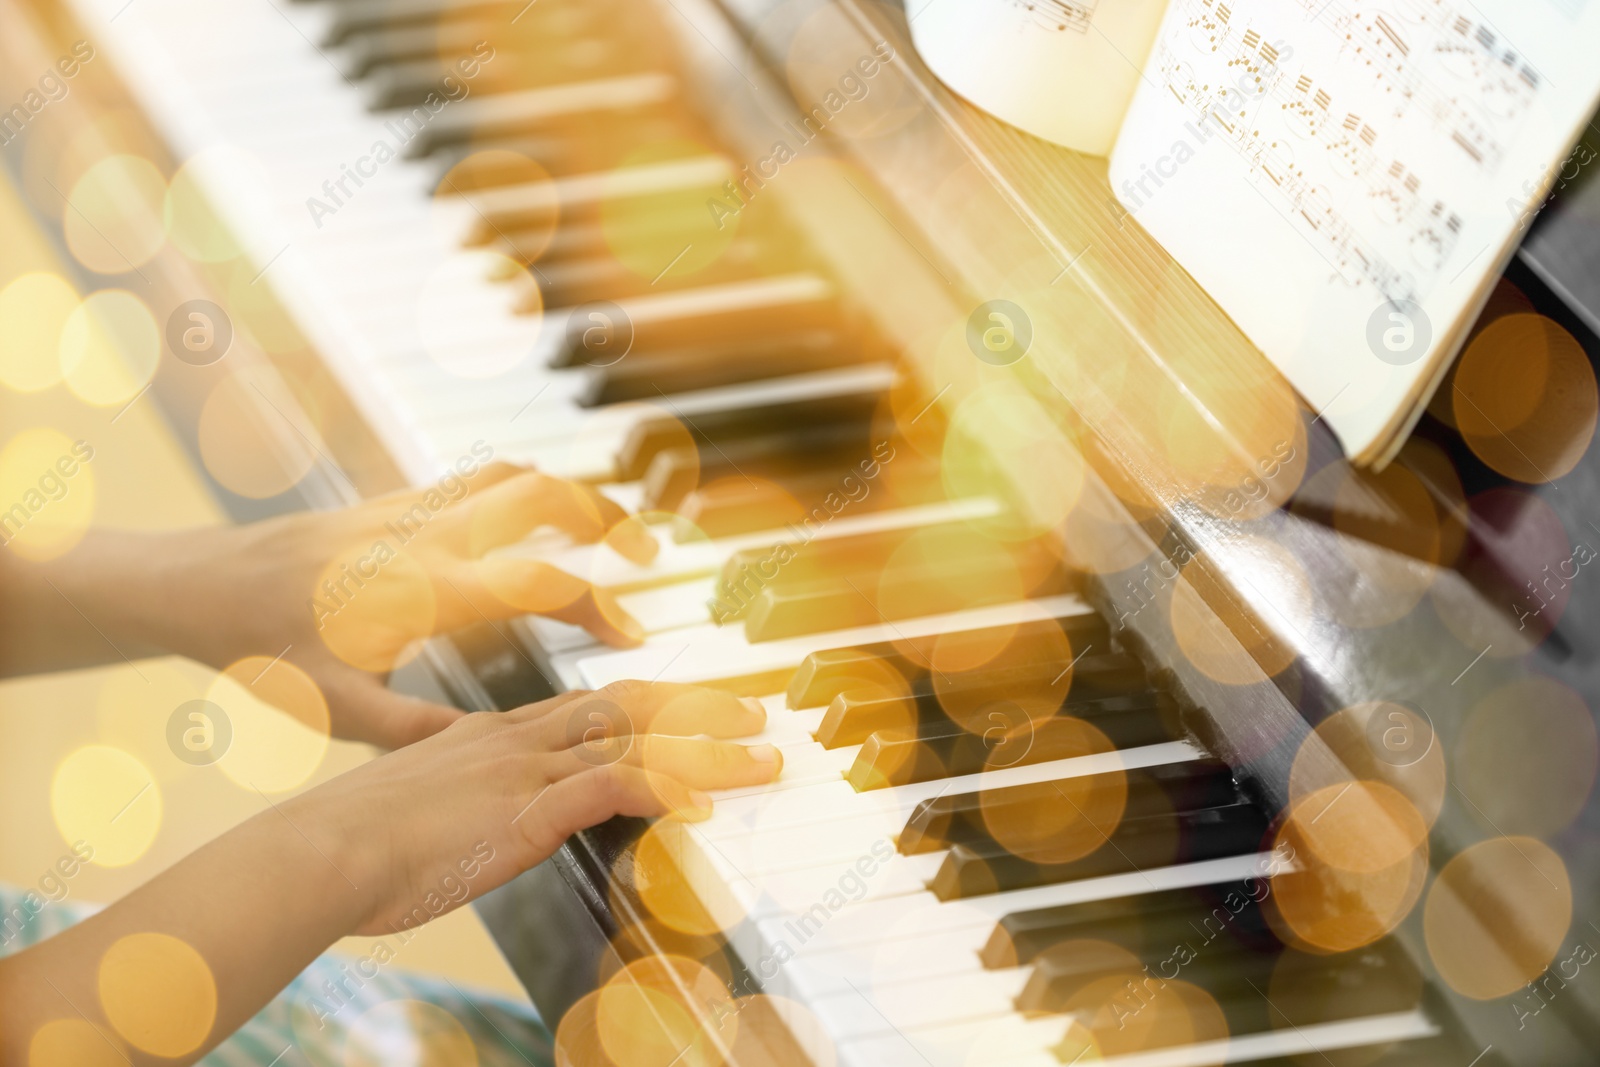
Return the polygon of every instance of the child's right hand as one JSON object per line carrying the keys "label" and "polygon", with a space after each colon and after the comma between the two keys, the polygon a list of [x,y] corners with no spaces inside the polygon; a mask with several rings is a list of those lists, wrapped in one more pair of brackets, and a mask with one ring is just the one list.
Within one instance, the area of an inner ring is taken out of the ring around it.
{"label": "child's right hand", "polygon": [[549,857],[573,833],[619,815],[705,818],[712,802],[701,790],[757,785],[774,780],[783,766],[777,750],[696,737],[734,738],[762,731],[766,716],[758,702],[707,689],[666,683],[621,682],[594,692],[574,692],[501,714],[472,714],[429,738],[382,757],[280,806],[283,812],[340,871],[362,900],[359,913],[366,916],[354,933],[387,933],[405,921],[414,926],[417,907],[435,916],[478,897]]}

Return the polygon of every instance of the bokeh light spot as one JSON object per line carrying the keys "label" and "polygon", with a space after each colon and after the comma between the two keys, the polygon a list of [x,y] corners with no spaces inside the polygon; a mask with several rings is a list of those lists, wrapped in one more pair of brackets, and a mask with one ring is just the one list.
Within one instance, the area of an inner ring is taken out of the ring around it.
{"label": "bokeh light spot", "polygon": [[1586,452],[1594,434],[1600,402],[1594,371],[1581,344],[1557,322],[1538,314],[1510,314],[1496,320],[1475,337],[1457,364],[1452,395],[1454,416],[1464,440],[1480,459],[1499,473],[1526,483],[1541,483],[1561,477],[1573,469]]}
{"label": "bokeh light spot", "polygon": [[249,792],[281,793],[302,785],[320,765],[328,746],[330,722],[327,704],[318,686],[301,669],[283,659],[250,657],[237,661],[215,678],[204,697],[224,710],[233,731],[229,748],[216,762],[227,777]]}
{"label": "bokeh light spot", "polygon": [[80,303],[72,285],[57,274],[43,272],[22,274],[0,290],[0,383],[19,392],[36,392],[53,386],[61,381],[60,340],[67,322]]}
{"label": "bokeh light spot", "polygon": [[22,431],[8,441],[0,454],[0,531],[6,548],[27,559],[41,561],[61,557],[79,543],[95,516],[96,482],[87,460],[93,453],[90,445],[74,442],[55,429],[41,427]]}
{"label": "bokeh light spot", "polygon": [[183,1056],[200,1047],[210,1034],[217,1012],[217,989],[211,969],[199,952],[180,938],[153,932],[128,935],[114,943],[102,957],[98,971],[98,990],[102,1011],[119,1035],[140,1051],[168,1058]]}
{"label": "bokeh light spot", "polygon": [[93,850],[91,861],[105,867],[124,867],[143,856],[159,832],[163,816],[162,793],[152,774],[139,760],[121,749],[105,745],[90,745],[70,753],[56,769],[51,786],[51,808],[62,839],[76,848],[81,841]]}
{"label": "bokeh light spot", "polygon": [[1456,855],[1443,869],[1430,890],[1424,910],[1424,931],[1430,955],[1441,977],[1460,994],[1481,1000],[1505,996],[1534,980],[1550,965],[1567,933],[1572,914],[1572,887],[1564,863],[1554,851],[1536,839],[1500,837],[1481,842]]}
{"label": "bokeh light spot", "polygon": [[166,240],[162,209],[168,185],[158,169],[148,159],[128,153],[109,156],[90,167],[74,185],[68,196],[68,208],[62,220],[68,248],[83,265],[96,273],[112,275],[135,271],[154,257]]}
{"label": "bokeh light spot", "polygon": [[140,298],[125,290],[111,289],[90,294],[69,316],[62,329],[59,348],[62,377],[75,395],[85,402],[102,407],[126,404],[151,382],[159,362],[161,343],[160,331],[149,309]]}
{"label": "bokeh light spot", "polygon": [[115,1038],[80,1018],[53,1020],[44,1024],[35,1033],[29,1044],[28,1067],[126,1067],[129,1060],[120,1043]]}

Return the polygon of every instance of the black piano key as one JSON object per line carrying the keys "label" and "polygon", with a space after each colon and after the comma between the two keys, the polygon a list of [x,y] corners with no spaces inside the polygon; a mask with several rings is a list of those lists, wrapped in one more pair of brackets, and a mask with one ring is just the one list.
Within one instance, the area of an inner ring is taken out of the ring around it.
{"label": "black piano key", "polygon": [[[673,106],[678,89],[676,81],[657,72],[645,72],[593,78],[574,83],[468,95],[435,113],[407,140],[401,156],[414,160],[426,159],[438,152],[485,138],[573,132],[599,124],[612,128],[657,120]],[[537,188],[531,196],[508,189],[505,197],[483,197],[479,208],[493,226],[541,218],[555,210]],[[592,215],[596,206],[568,203],[559,206],[564,216],[581,209]]]}
{"label": "black piano key", "polygon": [[[825,705],[845,690],[881,683],[886,669],[909,681],[927,673],[926,656],[911,658],[902,645],[931,654],[936,648],[948,651],[949,656],[959,656],[964,646],[986,650],[1005,642],[1001,662],[1014,665],[1035,649],[1052,659],[1059,654],[1061,635],[1078,654],[1111,647],[1110,630],[1104,619],[1095,614],[1083,613],[999,627],[974,629],[910,640],[900,643],[888,642],[819,651],[808,655],[793,677],[787,695],[787,706],[796,709]],[[815,542],[807,549],[821,547],[829,542]]]}
{"label": "black piano key", "polygon": [[998,703],[994,706],[995,726],[979,734],[948,722],[909,729],[878,731],[867,737],[845,777],[857,792],[976,773],[997,768],[1030,765],[1106,751],[1107,738],[1125,737],[1137,745],[1168,738],[1168,722],[1175,708],[1167,695],[1152,693],[1137,697],[1119,697],[1087,702],[1081,708],[1087,717],[1061,717],[1034,724],[1013,705]]}
{"label": "black piano key", "polygon": [[1016,856],[997,843],[953,846],[928,888],[937,896],[946,901],[1029,887],[1130,872],[1180,862],[1193,862],[1242,855],[1259,850],[1269,822],[1255,804],[1242,802],[1220,808],[1122,821],[1105,846],[1076,861],[1060,864],[1037,864]]}
{"label": "black piano key", "polygon": [[[915,535],[958,536],[970,528],[962,521],[929,523],[922,526],[872,531],[840,537],[818,539],[800,543],[804,530],[790,530],[787,538],[775,539],[772,544],[733,552],[724,564],[717,587],[718,594],[738,608],[729,611],[728,618],[740,618],[761,589],[774,582],[805,583],[837,578],[842,574],[850,575],[886,566],[893,554]],[[913,480],[924,476],[938,478],[939,468],[936,462],[903,461],[914,468]],[[780,566],[772,558],[780,540],[789,548]],[[828,491],[840,491],[841,471],[826,474],[833,479]],[[890,496],[887,492],[873,491],[882,499]],[[907,502],[897,495],[891,502],[901,504]],[[854,653],[858,650],[840,649],[837,654]],[[867,501],[850,501],[851,509]],[[871,652],[858,653],[871,659]]]}
{"label": "black piano key", "polygon": [[849,500],[848,507],[852,515],[864,515],[887,508],[933,503],[944,498],[944,489],[935,466],[928,464],[928,476],[919,480],[909,476],[909,460],[901,469],[893,496],[888,491],[870,492],[854,500],[846,495],[864,483],[856,466],[846,465],[771,477],[756,484],[741,478],[726,479],[690,492],[676,508],[683,522],[677,538],[726,537],[798,524],[823,515],[832,515],[827,502]]}
{"label": "black piano key", "polygon": [[734,240],[714,264],[691,273],[666,272],[655,277],[647,277],[610,255],[600,255],[593,258],[541,263],[537,275],[536,290],[529,290],[512,308],[518,313],[535,313],[543,309],[617,300],[682,289],[758,278],[774,269],[793,270],[803,265],[793,261],[780,262],[778,257],[764,242],[741,238]]}
{"label": "black piano key", "polygon": [[767,403],[682,416],[668,413],[643,419],[633,425],[618,455],[619,473],[624,480],[642,479],[656,453],[693,443],[708,460],[714,461],[719,451],[742,439],[767,438],[779,433],[800,435],[817,428],[843,425],[856,428],[864,441],[869,432],[871,420],[884,394],[876,388],[830,396]]}
{"label": "black piano key", "polygon": [[[656,351],[694,344],[718,344],[822,329],[846,336],[856,336],[860,327],[841,306],[832,285],[813,275],[800,273],[760,282],[726,283],[615,301],[633,335],[626,359],[644,358]],[[557,346],[548,364],[553,370],[574,367],[590,362],[590,354],[582,347],[582,333],[574,330],[562,345]],[[592,308],[583,305],[572,312],[575,322],[586,322],[597,314],[610,324],[617,313],[604,305]]]}
{"label": "black piano key", "polygon": [[696,486],[726,479],[765,478],[842,465],[865,453],[869,445],[863,428],[853,423],[827,424],[784,433],[734,439],[705,449],[692,446],[668,449],[655,455],[641,480],[641,509],[673,511]]}
{"label": "black piano key", "polygon": [[1256,945],[1268,945],[1276,941],[1257,905],[1271,893],[1265,867],[1261,876],[1244,880],[1162,890],[1011,913],[1001,919],[978,956],[986,968],[1001,969],[1028,964],[1049,948],[1070,940],[1103,939],[1139,955],[1169,940],[1174,929],[1192,928],[1201,939],[1210,940],[1226,932]]}
{"label": "black piano key", "polygon": [[378,67],[387,64],[434,58],[440,55],[463,55],[469,53],[475,44],[488,39],[492,26],[488,22],[465,20],[434,25],[426,24],[379,28],[351,35],[337,63],[348,78],[364,79]]}
{"label": "black piano key", "polygon": [[[956,843],[971,844],[987,840],[1009,828],[1024,829],[1038,823],[1040,808],[1058,808],[1068,803],[1054,783],[1037,783],[971,793],[949,794],[923,801],[915,808],[897,842],[900,853],[910,855],[935,851]],[[1120,814],[1124,818],[1136,818],[1171,811],[1186,811],[1225,805],[1242,799],[1229,767],[1220,760],[1206,759],[1089,776],[1073,781],[1094,796],[1111,777],[1122,777],[1126,797]]]}
{"label": "black piano key", "polygon": [[1063,705],[1073,716],[1090,717],[1113,710],[1095,702],[1112,698],[1148,698],[1152,695],[1142,663],[1126,653],[1110,652],[1085,656],[1073,667],[1054,661],[992,667],[948,676],[922,675],[911,681],[906,691],[887,693],[880,687],[846,691],[833,698],[815,736],[826,749],[861,744],[875,731],[905,728],[910,714],[921,727],[950,722],[954,711],[958,717],[973,716],[986,727],[985,709],[996,702],[1011,701],[1042,718]]}
{"label": "black piano key", "polygon": [[[1100,1050],[1110,1052],[1141,1051],[1195,1039],[1185,1019],[1163,1027],[1159,1016],[1141,1019],[1142,1011],[1183,1010],[1161,998],[1164,974],[1205,991],[1220,1010],[1226,1033],[1198,1035],[1201,1040],[1268,1032],[1406,1011],[1420,1004],[1421,980],[1414,965],[1395,941],[1386,939],[1352,952],[1331,956],[1309,956],[1285,948],[1281,954],[1198,950],[1179,967],[1175,951],[1151,961],[1150,971],[1116,972],[1107,954],[1105,973],[1080,977],[1070,957],[1041,958],[1017,1002],[1019,1009],[1045,1013],[1073,1010]],[[1083,1058],[1087,1035],[1077,1029],[1054,1052],[1068,1063]],[[1116,1039],[1133,1023],[1139,1036],[1124,1047]]]}
{"label": "black piano key", "polygon": [[610,366],[598,369],[577,401],[583,407],[642,400],[717,387],[785,377],[815,371],[834,369],[868,361],[869,355],[860,345],[826,331],[814,331],[789,338],[743,340],[642,353],[639,358],[626,358]]}
{"label": "black piano key", "polygon": [[[622,42],[579,40],[534,55],[503,46],[496,47],[487,63],[474,63],[465,54],[475,45],[494,42],[493,29],[487,30],[461,53],[438,49],[434,55],[383,62],[371,68],[363,79],[362,94],[367,109],[378,112],[422,105],[430,95],[444,95],[458,83],[466,84],[469,95],[541,87],[661,69],[640,62],[638,53],[627,49]],[[459,65],[464,58],[468,66]]]}
{"label": "black piano key", "polygon": [[513,0],[338,0],[332,6],[332,16],[320,42],[325,47],[340,45],[356,34],[387,28],[407,26],[467,18],[494,18],[503,14],[514,13]]}
{"label": "black piano key", "polygon": [[[910,617],[940,614],[1001,602],[1015,594],[1006,593],[1019,569],[1005,560],[985,557],[894,568],[891,572],[788,585],[767,585],[752,602],[745,620],[746,639],[754,643]],[[1025,592],[1034,598],[1072,592],[1082,584],[1077,575],[1058,565]]]}

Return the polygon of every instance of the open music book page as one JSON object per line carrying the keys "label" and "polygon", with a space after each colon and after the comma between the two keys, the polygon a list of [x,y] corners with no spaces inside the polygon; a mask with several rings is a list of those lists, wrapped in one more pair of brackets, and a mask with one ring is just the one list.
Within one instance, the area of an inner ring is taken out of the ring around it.
{"label": "open music book page", "polygon": [[1112,153],[1109,178],[1118,200],[1188,271],[1333,428],[1353,462],[1381,466],[1398,450],[1440,381],[1600,95],[1600,0],[1172,0]]}

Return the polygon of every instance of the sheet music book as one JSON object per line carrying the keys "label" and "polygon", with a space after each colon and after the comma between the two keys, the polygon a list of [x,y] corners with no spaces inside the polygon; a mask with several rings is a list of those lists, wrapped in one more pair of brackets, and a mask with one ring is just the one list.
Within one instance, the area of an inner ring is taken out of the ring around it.
{"label": "sheet music book", "polygon": [[[1600,0],[1170,0],[1110,153],[1110,184],[1122,209],[1161,243],[1328,422],[1354,463],[1382,466],[1397,452],[1441,380],[1550,186],[1576,162],[1566,159],[1600,97]],[[968,0],[1002,22],[1039,6],[1011,0]],[[1011,67],[1003,76],[1018,82],[1060,75]],[[1003,119],[1034,129],[1037,119],[991,109]],[[1022,110],[1065,106],[1037,95]],[[1094,19],[1115,1],[1100,0]]]}

